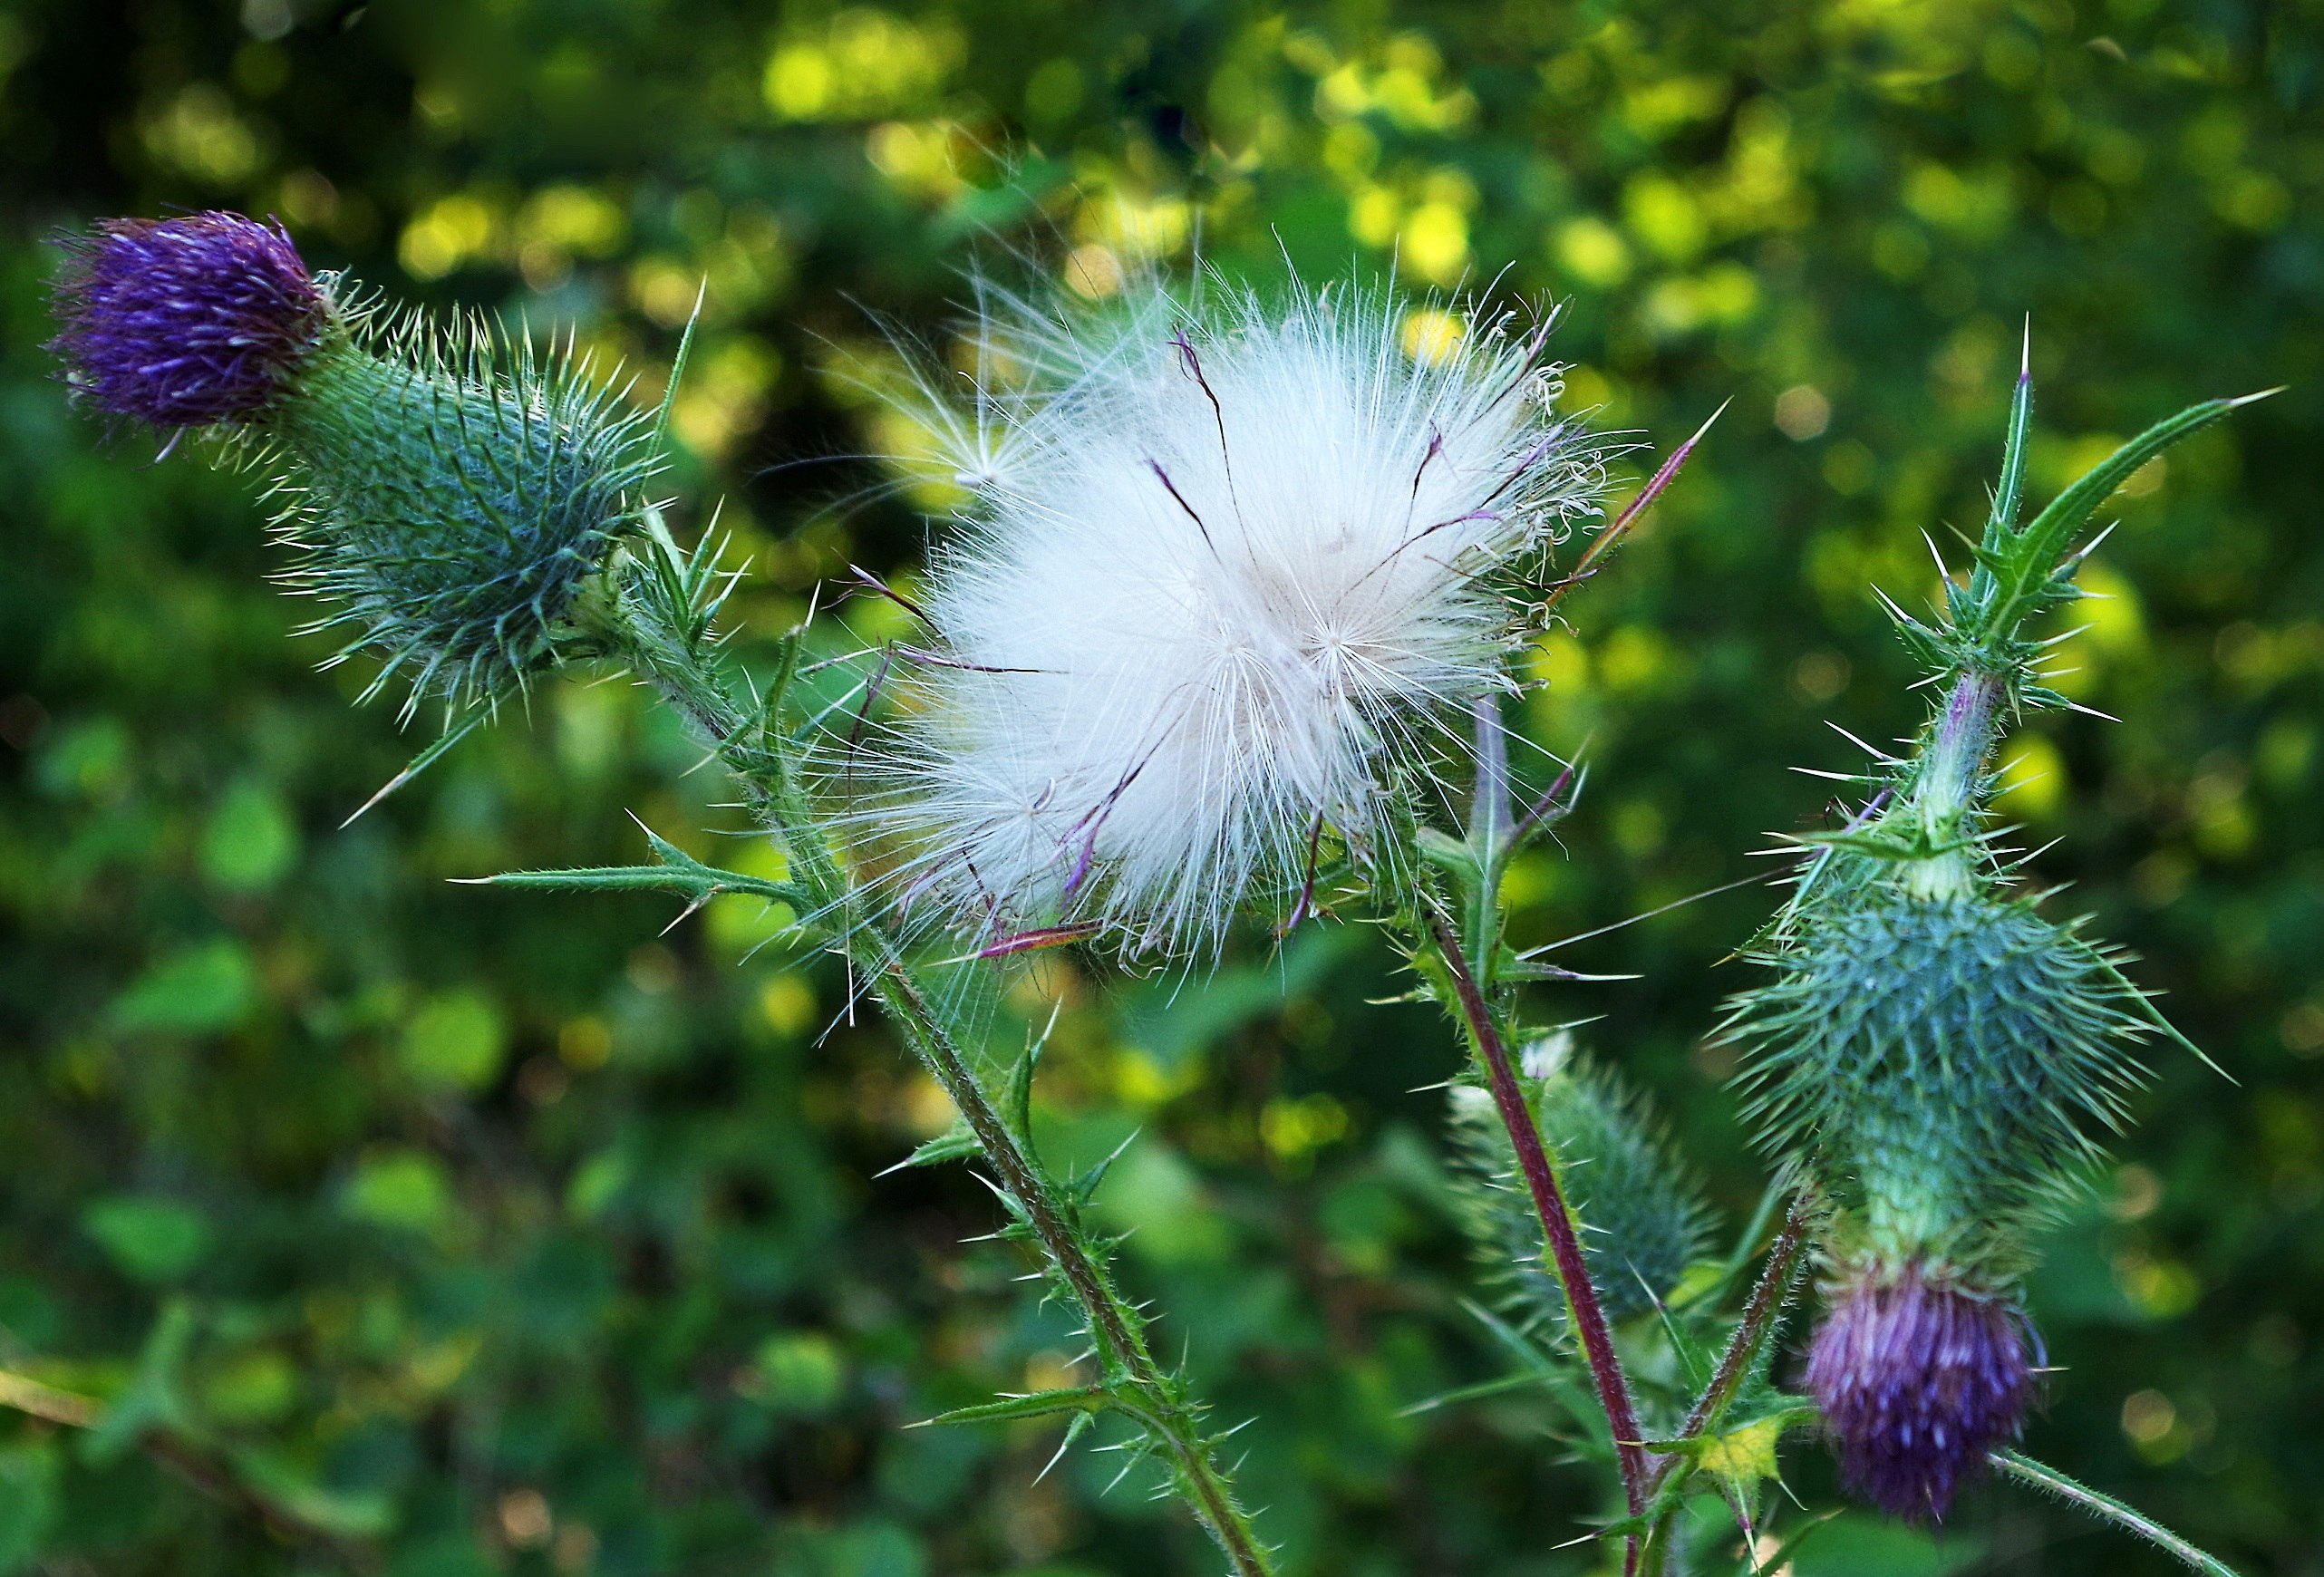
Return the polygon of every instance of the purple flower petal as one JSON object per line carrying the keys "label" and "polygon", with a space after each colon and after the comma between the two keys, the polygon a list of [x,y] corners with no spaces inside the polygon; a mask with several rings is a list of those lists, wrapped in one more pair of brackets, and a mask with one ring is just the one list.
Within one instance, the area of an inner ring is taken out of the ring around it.
{"label": "purple flower petal", "polygon": [[53,306],[63,329],[51,346],[66,363],[68,381],[81,399],[108,412],[163,428],[203,427],[256,412],[269,405],[329,319],[328,300],[281,227],[223,211],[165,220],[102,220],[93,236],[67,240],[68,260],[55,287]]}
{"label": "purple flower petal", "polygon": [[1911,1521],[1943,1519],[1959,1488],[1982,1473],[1989,1451],[2016,1437],[2034,1388],[2022,1315],[1997,1298],[1925,1278],[1917,1264],[1897,1275],[1868,1275],[1842,1290],[1812,1342],[1807,1379],[1838,1449],[1845,1478],[1852,1490],[1892,1514]]}

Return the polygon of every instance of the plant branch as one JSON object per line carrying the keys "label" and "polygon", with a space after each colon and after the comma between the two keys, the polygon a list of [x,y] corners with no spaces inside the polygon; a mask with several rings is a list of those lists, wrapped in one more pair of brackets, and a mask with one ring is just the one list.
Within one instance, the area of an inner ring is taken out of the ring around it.
{"label": "plant branch", "polygon": [[[1732,1399],[1787,1302],[1796,1281],[1813,1209],[1808,1194],[1804,1190],[1796,1195],[1770,1250],[1765,1265],[1709,1382],[1690,1408],[1678,1434],[1681,1440],[1702,1435]],[[1658,1486],[1678,1459],[1669,1457],[1658,1466],[1653,1479]]]}
{"label": "plant branch", "polygon": [[620,614],[600,627],[621,659],[693,727],[741,783],[753,815],[780,839],[792,868],[789,873],[915,1053],[954,1101],[1007,1196],[1081,1311],[1121,1410],[1137,1420],[1167,1453],[1189,1508],[1226,1554],[1237,1577],[1269,1577],[1272,1563],[1200,1427],[1200,1408],[1151,1355],[1140,1321],[1087,1244],[1067,1204],[993,1106],[935,1011],[893,934],[876,917],[857,914],[855,889],[823,836],[786,750],[770,742],[766,725],[748,713],[680,621],[650,595],[623,597]]}
{"label": "plant branch", "polygon": [[2013,1449],[1990,1452],[1989,1461],[2000,1474],[2038,1488],[2118,1526],[2162,1550],[2188,1567],[2210,1577],[2237,1577],[2232,1569],[2144,1514]]}
{"label": "plant branch", "polygon": [[1525,1099],[1501,1030],[1467,961],[1453,925],[1433,908],[1425,911],[1425,924],[1454,986],[1455,1006],[1485,1067],[1493,1097],[1517,1157],[1564,1292],[1570,1313],[1614,1442],[1628,1509],[1634,1517],[1645,1509],[1650,1470],[1633,1404],[1594,1285],[1590,1279],[1575,1224],[1534,1117]]}
{"label": "plant branch", "polygon": [[[127,1437],[150,1458],[199,1493],[261,1524],[285,1541],[326,1551],[344,1567],[358,1572],[376,1571],[380,1563],[378,1550],[367,1542],[351,1539],[303,1515],[297,1509],[260,1493],[201,1446],[157,1425],[149,1425]],[[0,1370],[0,1407],[66,1427],[95,1431],[105,1424],[109,1408],[101,1398],[55,1388],[13,1371]]]}

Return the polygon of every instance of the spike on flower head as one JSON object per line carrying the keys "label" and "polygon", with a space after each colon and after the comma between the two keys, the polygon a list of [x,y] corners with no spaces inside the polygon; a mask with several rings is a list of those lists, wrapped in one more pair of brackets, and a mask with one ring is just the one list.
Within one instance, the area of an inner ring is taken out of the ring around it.
{"label": "spike on flower head", "polygon": [[273,403],[320,336],[331,314],[328,299],[281,227],[219,210],[165,220],[114,219],[102,222],[93,236],[67,240],[68,260],[55,285],[55,312],[63,328],[51,345],[65,361],[67,381],[81,399],[101,410],[161,428],[203,427],[250,416]]}
{"label": "spike on flower head", "polygon": [[1924,1273],[1917,1263],[1897,1273],[1867,1272],[1843,1286],[1811,1345],[1807,1379],[1840,1456],[1844,1476],[1851,1490],[1893,1515],[1909,1520],[1942,1520],[1959,1490],[1982,1474],[1989,1452],[2015,1439],[2035,1389],[2024,1321],[2017,1310],[2001,1301]]}
{"label": "spike on flower head", "polygon": [[1212,300],[1184,300],[1147,282],[1098,313],[1005,304],[974,325],[982,366],[969,411],[934,392],[914,414],[952,449],[944,470],[974,484],[960,535],[938,553],[923,609],[935,638],[896,682],[915,692],[894,728],[852,729],[844,773],[880,800],[856,825],[896,854],[897,905],[957,930],[998,936],[1077,925],[1131,950],[1184,953],[1215,945],[1240,905],[1305,892],[1326,827],[1359,859],[1390,844],[1388,806],[1458,741],[1450,721],[1497,685],[1539,549],[1596,508],[1603,445],[1546,403],[1555,385],[1536,331],[1490,317],[1408,353],[1405,304],[1389,295],[1256,296],[1220,285]]}

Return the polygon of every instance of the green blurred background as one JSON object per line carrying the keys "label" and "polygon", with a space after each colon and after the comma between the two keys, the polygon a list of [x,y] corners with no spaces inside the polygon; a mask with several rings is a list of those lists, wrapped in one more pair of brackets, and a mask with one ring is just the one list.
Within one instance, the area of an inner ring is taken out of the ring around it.
{"label": "green blurred background", "polygon": [[[311,259],[412,298],[572,326],[657,387],[704,279],[701,352],[676,409],[687,521],[719,497],[757,573],[737,601],[747,653],[851,560],[907,575],[925,527],[858,454],[915,447],[864,392],[895,372],[880,316],[934,343],[978,252],[1102,291],[1146,258],[1265,276],[1353,271],[1570,300],[1568,396],[1665,446],[1736,402],[1667,506],[1535,653],[1535,734],[1595,764],[1564,847],[1516,873],[1526,937],[1581,933],[1759,868],[1748,852],[1818,816],[1828,789],[1786,769],[1854,764],[1825,719],[1883,740],[1919,715],[1870,587],[1916,600],[1935,585],[1922,534],[1980,519],[2024,314],[2033,315],[2040,489],[2193,398],[2293,385],[2139,473],[2100,559],[2069,689],[2122,723],[2048,715],[2010,741],[2009,805],[2043,858],[2233,1080],[2166,1055],[2116,1165],[2054,1240],[2029,1296],[2060,1370],[2029,1446],[2259,1572],[2324,1573],[2324,564],[2313,500],[2324,415],[2324,5],[2112,0],[1255,5],[973,0],[874,8],[697,0],[8,0],[0,5],[0,1369],[128,1400],[94,1437],[0,1416],[0,1573],[1182,1574],[1215,1564],[1188,1524],[1085,1450],[1037,1481],[1056,1430],[905,1431],[940,1408],[1061,1381],[1075,1349],[1060,1312],[1033,1304],[987,1191],[962,1168],[880,1175],[948,1115],[876,1022],[838,1024],[842,983],[824,961],[761,951],[759,916],[720,907],[661,936],[667,904],[479,892],[446,878],[639,856],[629,810],[706,854],[753,858],[695,751],[628,686],[564,679],[354,827],[338,823],[422,742],[296,626],[245,483],[69,414],[43,350],[48,233],[102,215],[227,206],[283,217]],[[1443,1182],[1448,1029],[1409,1005],[1377,941],[1357,926],[1247,946],[1185,991],[1056,965],[1020,982],[1002,1027],[1067,1001],[1040,1108],[1060,1154],[1139,1136],[1103,1196],[1128,1278],[1249,1447],[1246,1483],[1295,1573],[1579,1573],[1603,1559],[1561,1546],[1601,1502],[1527,1393],[1406,1416],[1411,1403],[1499,1371]],[[1768,894],[1746,889],[1573,949],[1570,963],[1641,978],[1543,997],[1670,1112],[1735,1224],[1761,1185],[1706,1031]],[[1850,1515],[1806,1547],[1797,1574],[2161,1572],[2161,1558],[2021,1495],[1986,1491],[1937,1543]],[[204,1445],[192,1483],[132,1446],[138,1410]],[[1800,1495],[1828,1504],[1831,1469],[1811,1446],[1787,1458]]]}

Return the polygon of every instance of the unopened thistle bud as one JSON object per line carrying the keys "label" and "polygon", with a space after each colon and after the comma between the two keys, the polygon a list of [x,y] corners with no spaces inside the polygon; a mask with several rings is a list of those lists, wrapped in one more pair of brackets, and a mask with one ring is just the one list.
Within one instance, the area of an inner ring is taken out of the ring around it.
{"label": "unopened thistle bud", "polygon": [[1853,1487],[1895,1515],[1940,1519],[1994,1449],[2014,1438],[2032,1398],[2031,1330],[2011,1293],[2029,1261],[2029,1231],[2096,1158],[2098,1136],[2121,1125],[2125,1094],[2141,1075],[2129,1044],[2170,1030],[2120,970],[2121,956],[2039,914],[2032,898],[2009,891],[2013,867],[1994,847],[1986,818],[1992,740],[2009,710],[2060,702],[2033,666],[2040,648],[2021,634],[2029,618],[2074,600],[2075,538],[2108,492],[2148,457],[2237,403],[2210,402],[2148,430],[2020,527],[2016,518],[2031,409],[2031,379],[2021,372],[1992,514],[1970,576],[1948,584],[1943,617],[1928,624],[1895,610],[1907,642],[1927,660],[1946,697],[1910,759],[1890,761],[1879,793],[1847,827],[1819,837],[1793,898],[1756,956],[1777,978],[1735,1001],[1727,1030],[1751,1052],[1743,1075],[1767,1143],[1802,1170],[1831,1205],[1823,1233],[1828,1318],[1813,1340],[1808,1379]]}
{"label": "unopened thistle bud", "polygon": [[373,692],[401,672],[415,701],[431,692],[457,704],[496,699],[554,660],[581,587],[643,505],[637,489],[656,467],[641,420],[566,360],[547,364],[473,324],[437,334],[415,317],[383,330],[338,276],[312,276],[282,229],[228,213],[177,219],[107,221],[92,238],[71,244],[55,297],[68,382],[87,403],[160,427],[219,429],[231,454],[271,469],[280,535],[305,555],[287,579],[338,605],[321,624],[357,630],[346,653],[368,647],[387,660]]}

